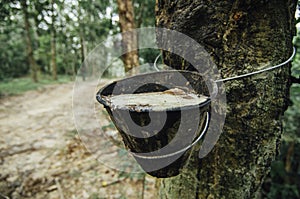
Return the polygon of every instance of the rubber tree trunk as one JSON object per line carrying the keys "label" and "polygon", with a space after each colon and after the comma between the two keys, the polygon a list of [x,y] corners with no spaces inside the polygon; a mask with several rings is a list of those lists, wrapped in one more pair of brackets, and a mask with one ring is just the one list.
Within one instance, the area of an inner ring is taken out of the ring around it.
{"label": "rubber tree trunk", "polygon": [[54,2],[55,1],[51,0],[51,8],[52,16],[51,33],[51,64],[52,72],[52,76],[54,80],[57,80],[57,70],[56,53],[56,33],[55,26],[54,24],[56,15],[54,13]]}
{"label": "rubber tree trunk", "polygon": [[38,77],[37,75],[38,71],[38,67],[35,61],[33,51],[31,34],[29,18],[28,10],[28,6],[26,2],[27,1],[21,1],[22,10],[24,18],[25,30],[25,36],[27,52],[27,58],[30,65],[31,74],[33,82],[38,82]]}
{"label": "rubber tree trunk", "polygon": [[[194,154],[185,170],[178,176],[171,178],[160,180],[160,188],[159,192],[160,198],[176,199],[205,198],[213,199],[230,198],[257,198],[263,179],[269,171],[271,162],[278,153],[282,129],[281,118],[288,105],[290,82],[290,64],[273,71],[241,79],[225,82],[227,101],[227,115],[223,131],[217,144],[211,152],[204,159],[198,159],[198,153]],[[194,39],[205,47],[218,67],[223,77],[229,77],[258,70],[267,64],[274,65],[286,60],[292,53],[292,38],[295,33],[294,14],[297,1],[293,0],[251,1],[215,1],[157,0],[156,18],[158,27],[170,28],[186,34]],[[164,62],[177,69],[191,69],[187,64],[182,65],[181,61],[175,60],[170,56],[164,56]]]}
{"label": "rubber tree trunk", "polygon": [[57,70],[56,55],[56,33],[54,31],[56,30],[53,30],[51,34],[52,39],[51,40],[51,64],[52,72],[52,76],[54,80],[57,80]]}
{"label": "rubber tree trunk", "polygon": [[81,68],[81,72],[83,81],[85,81],[87,74],[86,74],[87,72],[85,64],[85,47],[83,35],[84,34],[80,33],[80,44],[81,48],[80,46],[81,60],[82,65]]}
{"label": "rubber tree trunk", "polygon": [[135,74],[137,69],[136,65],[137,66],[139,66],[139,61],[138,50],[136,50],[138,45],[137,35],[133,32],[128,33],[127,31],[131,31],[135,29],[134,12],[133,3],[132,5],[132,0],[117,0],[119,17],[119,25],[122,33],[122,44],[123,52],[128,52],[124,54],[123,55],[122,59],[124,64],[125,70],[125,72],[129,72],[129,70],[131,74]]}

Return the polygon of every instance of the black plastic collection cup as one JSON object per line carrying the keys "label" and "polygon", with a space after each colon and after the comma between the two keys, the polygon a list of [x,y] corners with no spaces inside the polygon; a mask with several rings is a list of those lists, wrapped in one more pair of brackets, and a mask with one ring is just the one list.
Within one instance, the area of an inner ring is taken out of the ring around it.
{"label": "black plastic collection cup", "polygon": [[[188,71],[173,70],[143,74],[116,81],[100,89],[97,94],[97,101],[103,105],[120,134],[123,140],[125,146],[130,152],[144,171],[153,176],[160,178],[172,177],[178,175],[180,171],[187,163],[193,147],[196,144],[203,138],[208,127],[210,114],[210,106],[211,98],[207,97],[207,99],[199,104],[178,107],[161,110],[156,109],[152,110],[148,108],[135,110],[128,107],[113,107],[108,100],[110,96],[114,96],[124,94],[133,94],[153,92],[162,92],[174,88],[180,88],[190,90],[198,94],[209,96],[208,86],[214,90],[214,82],[205,81],[199,73]],[[216,93],[217,91],[211,92]]]}

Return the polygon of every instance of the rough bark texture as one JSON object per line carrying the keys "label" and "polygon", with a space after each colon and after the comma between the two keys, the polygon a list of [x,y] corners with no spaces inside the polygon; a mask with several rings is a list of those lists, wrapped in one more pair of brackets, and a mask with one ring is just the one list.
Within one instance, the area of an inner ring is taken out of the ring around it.
{"label": "rough bark texture", "polygon": [[122,34],[123,32],[122,38],[122,42],[123,52],[127,52],[122,57],[125,68],[125,72],[131,71],[132,74],[134,74],[136,69],[137,69],[136,66],[139,66],[139,60],[138,51],[136,50],[138,45],[137,36],[134,32],[126,33],[127,31],[131,31],[135,29],[134,12],[133,5],[131,0],[117,0],[118,5],[119,19],[119,23]]}
{"label": "rough bark texture", "polygon": [[26,1],[21,1],[23,15],[24,17],[25,28],[25,32],[26,36],[25,37],[27,49],[27,53],[28,63],[29,61],[31,71],[32,79],[34,82],[38,82],[38,78],[37,75],[38,71],[38,67],[35,61],[33,53],[32,41],[30,31],[30,27],[28,9],[27,11],[28,7]]}
{"label": "rough bark texture", "polygon": [[[160,198],[178,199],[193,198],[207,198],[211,199],[230,198],[256,198],[262,182],[268,171],[271,163],[279,149],[280,138],[282,133],[281,118],[288,105],[288,101],[290,82],[290,65],[273,71],[237,80],[225,82],[227,99],[227,116],[223,132],[217,144],[209,155],[199,161],[195,152],[188,166],[178,177],[160,180]],[[163,0],[157,0],[157,26],[169,28],[186,34],[202,44],[210,54],[224,77],[230,77],[260,69],[267,64],[274,65],[286,60],[292,54],[292,38],[294,34],[294,13],[297,0],[241,1],[234,0],[230,1],[182,0],[175,1]],[[177,69],[189,69],[189,66],[169,56],[165,56],[164,61]]]}

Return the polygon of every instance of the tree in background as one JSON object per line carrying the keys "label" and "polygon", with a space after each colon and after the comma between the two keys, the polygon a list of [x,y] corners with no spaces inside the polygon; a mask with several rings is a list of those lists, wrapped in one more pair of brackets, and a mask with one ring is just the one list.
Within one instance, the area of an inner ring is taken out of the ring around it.
{"label": "tree in background", "polygon": [[57,71],[56,54],[56,33],[55,20],[57,15],[56,14],[54,6],[56,5],[54,1],[55,0],[51,0],[50,5],[51,3],[51,63],[52,75],[54,80],[57,80]]}
{"label": "tree in background", "polygon": [[133,0],[134,13],[136,14],[134,16],[135,20],[135,24],[136,28],[147,27],[147,26],[154,27],[155,25],[155,1],[153,0],[149,1],[137,0]]}
{"label": "tree in background", "polygon": [[[21,42],[21,40],[26,39],[28,35],[26,29],[24,31],[24,14],[22,10],[21,1],[14,0],[12,1],[4,0],[0,2],[1,10],[1,33],[0,37],[1,47],[1,64],[0,68],[1,72],[1,80],[10,78],[23,76],[34,70],[40,71],[41,75],[52,75],[54,80],[58,74],[65,74],[75,76],[83,61],[87,52],[91,51],[94,47],[105,39],[110,34],[114,34],[120,32],[120,25],[116,19],[118,15],[118,7],[117,2],[111,1],[84,0],[78,1],[53,0],[39,1],[22,1],[27,8],[26,14],[28,18],[31,48],[28,48],[27,42]],[[135,0],[129,4],[133,9],[132,14],[136,11],[137,15],[132,15],[132,27],[137,27],[154,26],[155,17],[154,10],[155,1],[146,2],[139,0]],[[159,52],[146,49],[140,52],[135,51],[140,57],[140,61],[138,56],[133,56],[133,66],[138,65],[139,61],[149,63],[153,61]],[[34,67],[29,63],[29,60],[35,62]],[[125,8],[124,13],[128,11]]]}
{"label": "tree in background", "polygon": [[34,53],[32,40],[31,27],[29,20],[29,15],[27,1],[20,1],[22,12],[23,12],[25,29],[25,35],[27,50],[27,54],[28,62],[30,66],[32,77],[32,78],[34,82],[38,82],[38,77],[37,75],[39,70],[36,62],[34,57]]}
{"label": "tree in background", "polygon": [[[117,30],[117,23],[112,24],[112,17],[117,13],[106,13],[111,3],[108,1],[99,1],[95,0],[91,1],[84,0],[78,1],[52,0],[40,1],[32,1],[4,0],[0,2],[1,15],[0,39],[1,45],[0,47],[1,51],[0,80],[3,80],[27,75],[29,72],[40,71],[42,75],[52,75],[54,80],[58,74],[75,75],[80,67],[84,57],[82,52],[87,52],[91,50],[109,34]],[[21,42],[24,38],[28,42]],[[36,63],[33,66],[30,62]],[[29,42],[32,45],[28,47]],[[27,28],[24,30],[25,24]],[[35,73],[31,74],[35,77]]]}
{"label": "tree in background", "polygon": [[[133,0],[134,11],[135,15],[135,24],[136,28],[151,27],[155,27],[155,1],[153,0],[148,1],[140,0]],[[160,53],[158,50],[152,49],[139,49],[138,53],[140,58],[140,62],[141,64],[146,63],[153,63],[156,58]],[[139,37],[138,40],[140,39]]]}
{"label": "tree in background", "polygon": [[18,11],[21,8],[10,6],[7,2],[3,1],[0,4],[0,58],[1,62],[0,67],[0,81],[6,80],[8,78],[14,77],[19,77],[23,74],[28,73],[29,69],[28,65],[28,61],[26,53],[26,45],[24,45],[24,22],[22,13]]}
{"label": "tree in background", "polygon": [[137,36],[138,35],[133,32],[129,32],[127,31],[132,31],[135,29],[134,10],[133,4],[131,0],[117,0],[119,17],[119,23],[122,34],[122,44],[123,52],[128,52],[124,54],[123,54],[122,58],[124,65],[125,69],[125,73],[131,71],[131,74],[135,74],[137,69],[136,66],[139,66],[139,58],[138,51],[136,50],[138,47],[138,40]]}
{"label": "tree in background", "polygon": [[[211,153],[203,159],[198,159],[198,153],[194,154],[189,163],[178,177],[160,180],[160,198],[241,198],[259,198],[259,193],[262,182],[269,170],[271,163],[278,153],[280,140],[282,133],[282,116],[288,105],[290,82],[290,65],[274,71],[225,83],[227,99],[227,116],[222,135]],[[292,40],[295,30],[294,15],[297,2],[280,0],[274,1],[195,1],[163,1],[157,1],[157,26],[173,29],[186,34],[204,46],[210,54],[224,77],[230,77],[258,70],[263,64],[275,65],[287,59],[292,53]],[[164,53],[164,62],[176,69],[193,69],[189,64],[168,53]]]}
{"label": "tree in background", "polygon": [[[111,31],[115,28],[112,23],[111,15],[108,15],[107,11],[107,7],[109,6],[110,1],[99,1],[95,0],[91,1],[86,0],[78,1],[78,2],[71,6],[71,10],[73,17],[73,22],[71,18],[68,19],[73,23],[72,30],[74,37],[78,43],[78,47],[80,47],[75,50],[80,52],[80,64],[82,64],[85,59],[87,52],[91,51],[98,43],[102,42],[104,38],[106,38]],[[83,64],[81,66],[81,70],[80,72],[83,78],[84,79],[88,72]],[[94,73],[91,70],[90,73]],[[96,68],[92,70],[97,70]]]}

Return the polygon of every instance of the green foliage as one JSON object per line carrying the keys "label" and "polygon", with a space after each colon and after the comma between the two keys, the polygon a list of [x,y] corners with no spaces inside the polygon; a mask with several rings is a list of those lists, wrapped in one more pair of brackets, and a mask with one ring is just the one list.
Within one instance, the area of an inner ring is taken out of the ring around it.
{"label": "green foliage", "polygon": [[286,184],[285,185],[279,184],[274,183],[272,187],[271,188],[270,192],[268,194],[268,198],[274,199],[278,198],[279,199],[298,199],[300,195],[298,189],[296,185],[292,185]]}
{"label": "green foliage", "polygon": [[38,83],[33,83],[29,77],[17,78],[5,81],[2,81],[0,84],[0,97],[12,95],[22,94],[22,93],[30,90],[34,90],[39,89],[46,85],[53,84],[62,83],[66,83],[70,81],[70,77],[66,76],[59,76],[58,81],[55,81],[49,76],[44,75]]}
{"label": "green foliage", "polygon": [[[108,35],[114,34],[119,32],[117,17],[118,15],[116,2],[112,0],[107,1],[89,0],[77,0],[73,1],[59,0],[55,1],[43,0],[35,1],[31,0],[27,0],[26,3],[30,26],[30,34],[32,41],[33,55],[39,71],[43,74],[51,74],[53,70],[51,66],[51,42],[54,38],[56,42],[56,57],[57,73],[70,75],[74,76],[81,65],[82,61],[89,52],[100,43],[107,38]],[[24,29],[25,25],[21,4],[22,0],[1,0],[0,5],[0,57],[1,61],[0,68],[0,81],[4,81],[11,78],[21,77],[30,74],[30,69],[28,59],[25,33]],[[155,1],[133,0],[137,27],[155,26]],[[150,50],[140,51],[141,63],[149,63],[153,62],[158,53]]]}
{"label": "green foliage", "polygon": [[139,55],[141,60],[142,58],[142,62],[140,63],[154,63],[154,62],[156,58],[160,53],[160,50],[150,49],[143,49],[139,51]]}
{"label": "green foliage", "polygon": [[[264,190],[264,198],[277,199],[298,199],[300,196],[300,175],[298,170],[300,167],[299,162],[300,164],[300,145],[294,145],[293,154],[290,160],[287,159],[292,151],[287,150],[291,146],[290,143],[284,141],[281,148],[281,153],[277,160],[272,163],[271,171],[269,176],[263,186]],[[291,166],[290,170],[287,170],[286,166],[288,161],[292,161],[291,162]]]}
{"label": "green foliage", "polygon": [[7,78],[12,78],[19,77],[23,75],[28,73],[29,67],[27,63],[26,54],[26,50],[23,39],[24,33],[20,25],[19,19],[12,22],[10,20],[10,26],[0,26],[0,58],[1,62],[0,67],[0,81],[1,81]]}
{"label": "green foliage", "polygon": [[[30,0],[26,2],[29,19],[34,59],[39,67],[39,71],[45,74],[51,74],[52,70],[51,65],[51,40],[56,39],[56,55],[57,73],[62,74],[75,75],[82,62],[81,48],[86,54],[91,50],[105,38],[112,30],[116,29],[117,24],[113,25],[112,18],[115,14],[111,13],[107,13],[107,8],[111,7],[110,1],[85,0],[75,1],[66,1],[64,0],[54,1],[53,5],[49,0],[39,1]],[[1,15],[0,13],[0,57],[1,61],[0,70],[0,81],[11,78],[20,77],[29,74],[29,65],[27,59],[26,39],[24,31],[25,23],[20,0],[12,0],[10,1],[4,0],[0,2]]]}
{"label": "green foliage", "polygon": [[0,2],[0,21],[2,21],[6,19],[10,14],[9,0],[3,0],[1,1]]}
{"label": "green foliage", "polygon": [[142,0],[133,0],[134,9],[136,26],[137,28],[144,27],[154,27],[155,25],[155,1],[153,0],[148,1]]}

